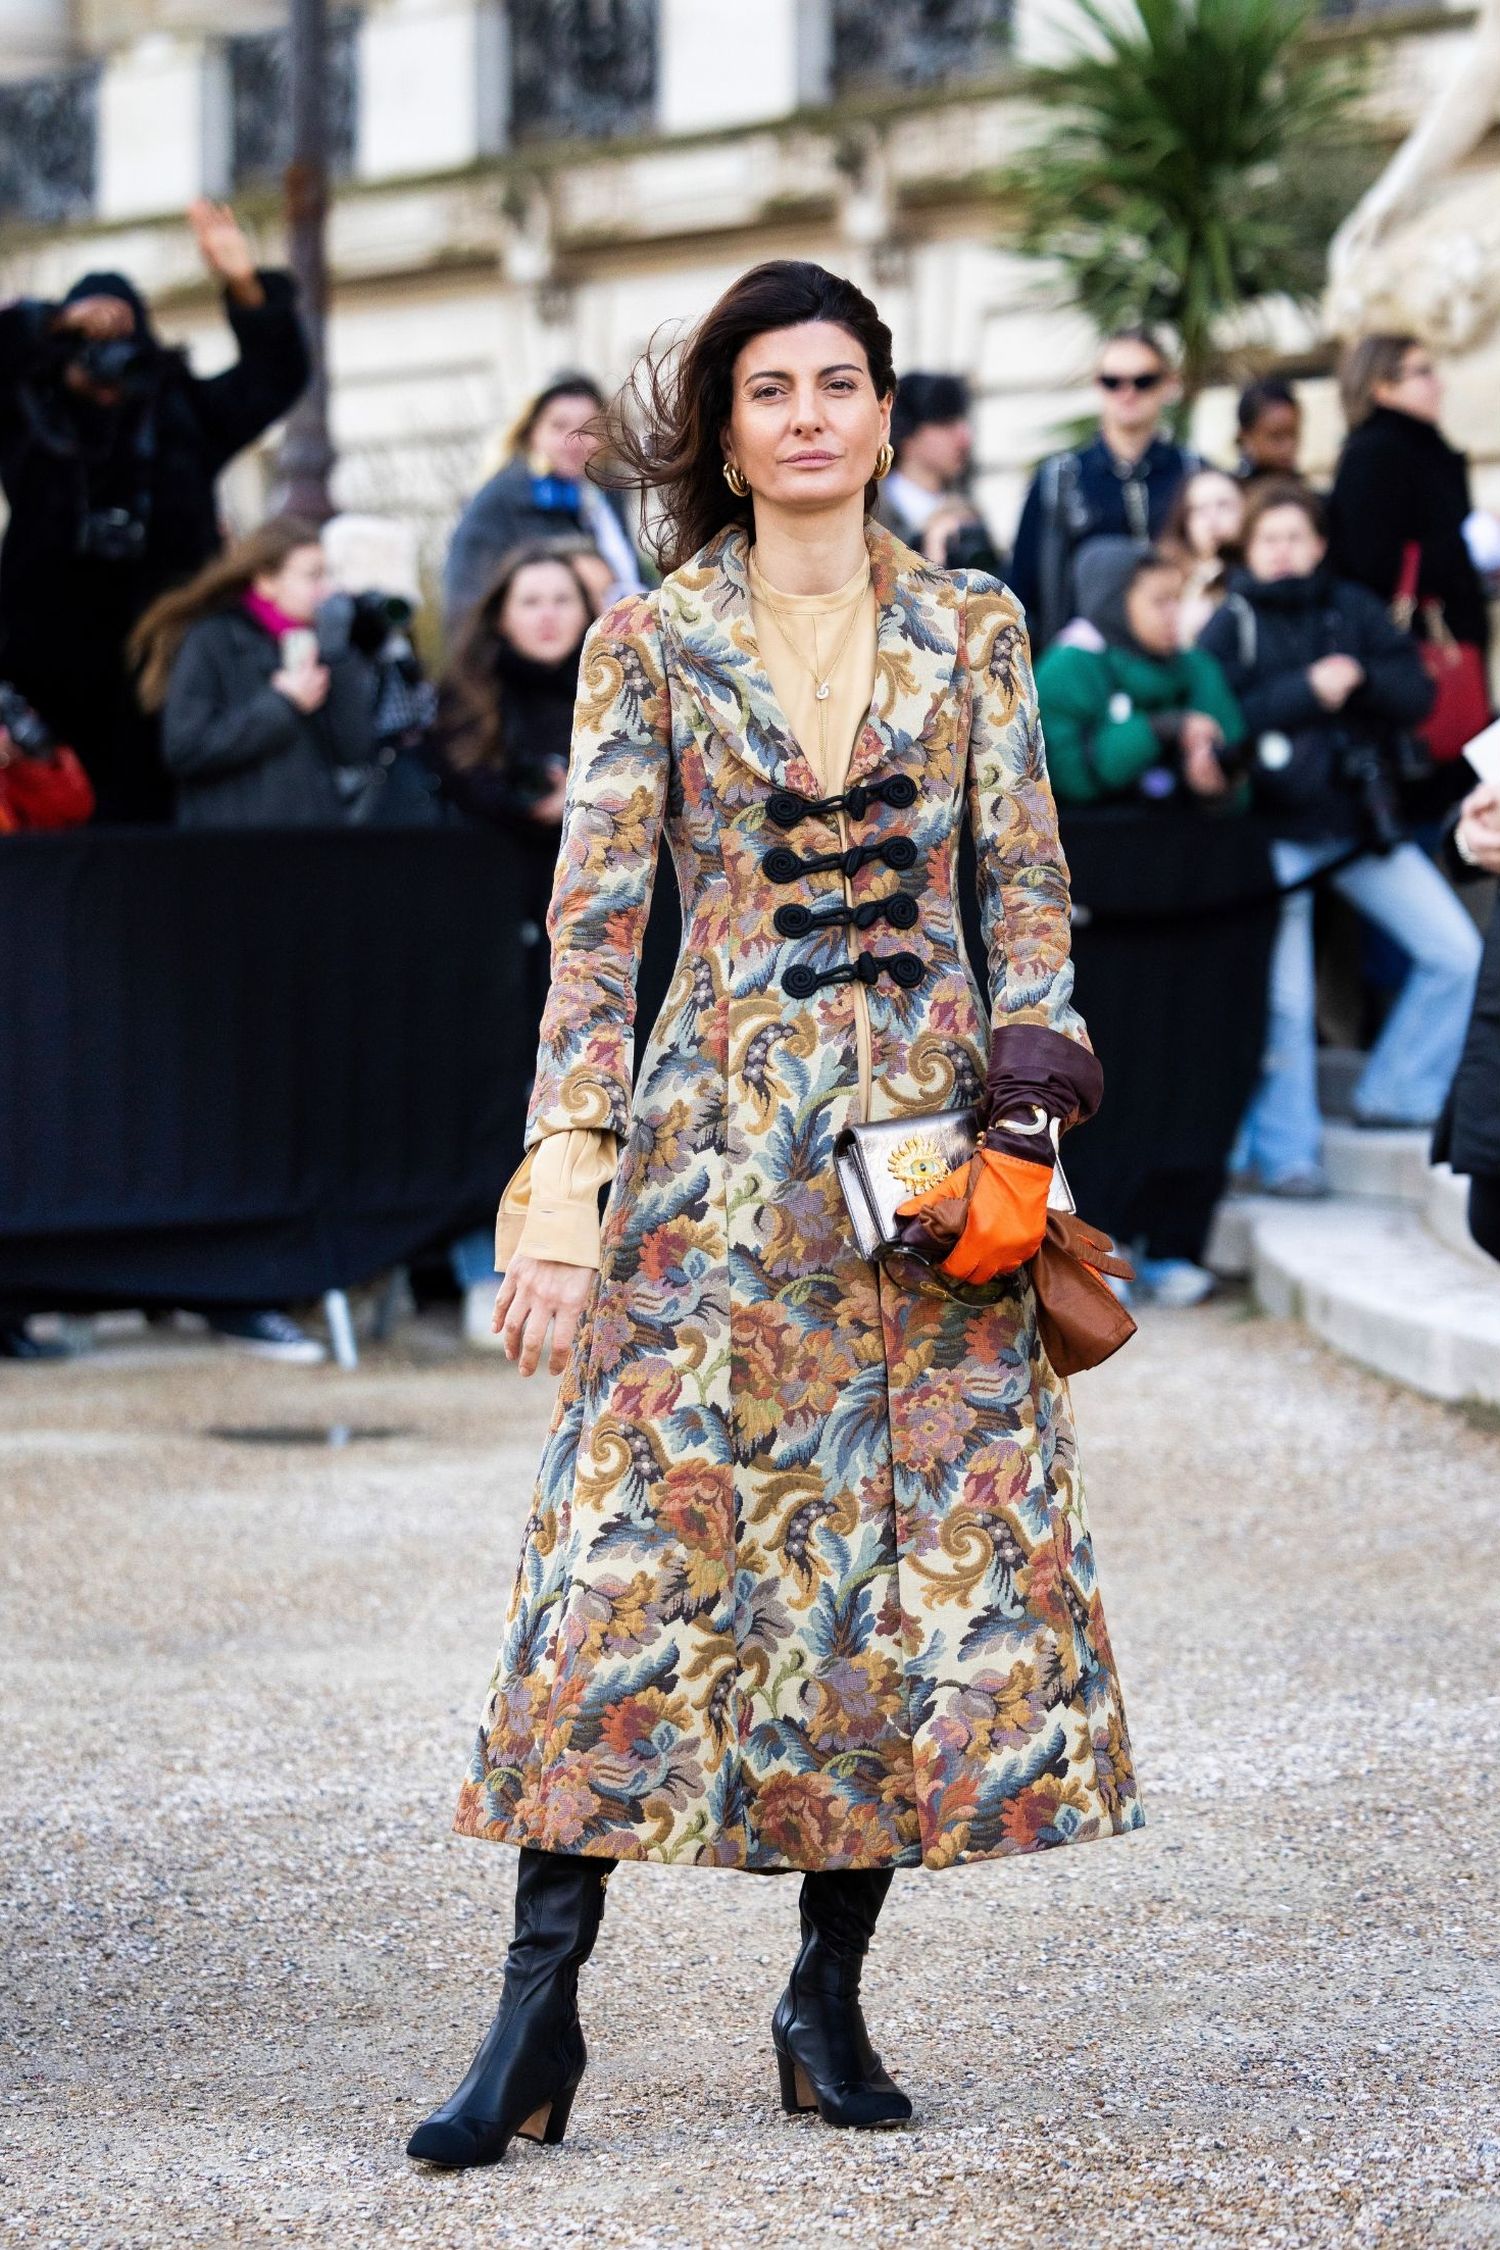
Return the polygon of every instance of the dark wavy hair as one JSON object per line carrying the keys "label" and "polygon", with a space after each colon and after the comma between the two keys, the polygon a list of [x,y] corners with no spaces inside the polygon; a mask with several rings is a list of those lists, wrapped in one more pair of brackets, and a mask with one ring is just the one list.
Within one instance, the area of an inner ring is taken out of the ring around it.
{"label": "dark wavy hair", "polygon": [[[824,320],[843,328],[864,352],[876,393],[883,399],[895,390],[891,335],[870,299],[850,281],[808,261],[774,260],[753,268],[733,283],[683,340],[662,345],[654,339],[602,421],[610,467],[599,472],[599,481],[655,497],[648,543],[664,572],[676,569],[728,525],[752,523],[752,500],[735,496],[724,481],[721,433],[731,414],[734,369],[739,353],[757,334]],[[873,509],[878,488],[872,478],[865,498]]]}
{"label": "dark wavy hair", "polygon": [[448,759],[458,769],[504,766],[506,759],[502,728],[502,686],[496,671],[497,646],[503,639],[500,618],[513,584],[523,571],[543,563],[566,569],[578,588],[587,623],[592,623],[596,614],[593,598],[575,566],[572,554],[559,544],[535,540],[508,550],[478,603],[466,614],[441,685],[441,730]]}

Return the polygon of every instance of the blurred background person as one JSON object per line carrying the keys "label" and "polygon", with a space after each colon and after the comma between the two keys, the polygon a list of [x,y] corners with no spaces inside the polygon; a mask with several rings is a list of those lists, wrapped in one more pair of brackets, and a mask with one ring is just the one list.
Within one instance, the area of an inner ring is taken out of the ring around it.
{"label": "blurred background person", "polygon": [[59,830],[82,825],[92,817],[95,799],[87,774],[71,749],[58,743],[42,720],[8,682],[0,681],[0,835],[25,831]]}
{"label": "blurred background person", "polygon": [[[509,555],[468,617],[443,684],[436,752],[445,792],[467,818],[504,830],[515,847],[521,894],[517,903],[524,965],[522,1012],[513,1030],[516,1053],[535,1052],[551,972],[546,923],[561,833],[578,676],[583,640],[596,612],[577,558],[531,543]],[[455,1276],[465,1293],[464,1333],[475,1343],[498,1349],[491,1324],[497,1281],[492,1230],[484,1229],[462,1239],[451,1252]]]}
{"label": "blurred background person", "polygon": [[[1457,759],[1464,740],[1481,730],[1489,717],[1488,664],[1490,633],[1485,573],[1500,566],[1500,522],[1472,505],[1467,459],[1441,432],[1442,382],[1433,355],[1415,336],[1377,333],[1355,343],[1341,363],[1340,387],[1348,428],[1330,498],[1330,552],[1337,573],[1372,590],[1426,645],[1440,692],[1426,733],[1436,752],[1435,767],[1425,784],[1407,787],[1407,804],[1415,822],[1435,822],[1464,789],[1468,770]],[[1439,657],[1439,648],[1449,637],[1458,649]]]}
{"label": "blurred background person", "polygon": [[320,651],[326,662],[352,655],[366,666],[371,717],[371,764],[336,767],[346,819],[376,827],[439,825],[448,815],[428,750],[437,707],[436,689],[427,676],[412,635],[423,600],[415,527],[394,517],[344,512],[323,525],[322,542],[330,589],[316,616]]}
{"label": "blurred background person", "polygon": [[1000,576],[1003,563],[967,490],[974,456],[968,385],[956,375],[915,372],[899,378],[891,420],[892,469],[882,485],[877,515],[896,536],[941,569],[975,568]]}
{"label": "blurred background person", "polygon": [[1025,607],[1033,650],[1042,650],[1077,611],[1074,559],[1095,538],[1114,535],[1151,542],[1161,537],[1180,484],[1201,460],[1163,432],[1164,417],[1180,395],[1180,385],[1164,347],[1148,328],[1123,329],[1103,341],[1094,378],[1100,420],[1096,437],[1081,449],[1053,453],[1038,466],[1024,501],[1008,575],[1010,585]]}
{"label": "blurred background person", "polygon": [[[1053,643],[1037,664],[1036,683],[1050,776],[1059,804],[1135,806],[1149,816],[1153,806],[1192,804],[1222,810],[1243,805],[1244,791],[1231,786],[1224,763],[1242,739],[1242,717],[1217,662],[1202,651],[1180,647],[1181,572],[1169,557],[1149,546],[1121,539],[1101,539],[1077,559],[1080,612],[1099,636],[1099,648]],[[1093,1215],[1133,1251],[1140,1292],[1161,1303],[1183,1306],[1202,1301],[1215,1283],[1202,1261],[1213,1214],[1223,1190],[1233,1133],[1232,1100],[1221,1146],[1205,1150],[1194,1168],[1138,1169],[1127,1188]],[[1122,1109],[1137,1110],[1133,1072],[1190,1084],[1202,1067],[1203,1028],[1184,1008],[1170,976],[1142,985],[1134,999],[1132,1039],[1109,1059],[1110,1080]],[[1179,943],[1193,946],[1193,926],[1184,921]],[[1129,831],[1121,831],[1120,851],[1129,853]]]}
{"label": "blurred background person", "polygon": [[289,273],[256,268],[244,235],[226,207],[200,200],[187,214],[206,265],[224,284],[224,307],[240,351],[235,365],[210,378],[194,376],[184,354],[159,344],[143,300],[126,276],[106,271],[84,275],[59,304],[24,299],[0,311],[0,477],[11,512],[0,554],[0,674],[11,679],[59,738],[71,744],[88,771],[104,822],[168,818],[170,798],[153,724],[131,693],[125,651],[129,632],[159,593],[191,576],[221,546],[214,481],[229,461],[287,412],[307,384],[310,366]]}
{"label": "blurred background person", "polygon": [[527,406],[508,435],[506,464],[478,490],[461,515],[449,547],[444,574],[444,609],[450,635],[461,628],[468,612],[486,593],[500,564],[513,549],[555,536],[580,535],[606,560],[613,575],[609,599],[643,586],[640,561],[619,499],[589,481],[586,472],[602,444],[596,420],[604,404],[603,392],[589,376],[572,373],[560,375]]}
{"label": "blurred background person", "polygon": [[1261,476],[1299,477],[1302,436],[1302,411],[1291,383],[1282,378],[1266,377],[1248,384],[1237,401],[1238,479],[1247,483]]}
{"label": "blurred background person", "polygon": [[369,668],[352,652],[326,659],[319,646],[315,622],[330,585],[318,526],[292,517],[266,523],[149,609],[131,637],[144,709],[161,712],[163,755],[175,788],[175,820],[179,827],[218,828],[334,826],[344,817],[342,777],[367,777],[374,749]]}
{"label": "blurred background person", "polygon": [[[1469,1180],[1468,1224],[1473,1239],[1493,1258],[1500,1261],[1500,913],[1491,911],[1471,1021],[1449,1099],[1434,1138],[1433,1162],[1446,1162]],[[1460,806],[1447,840],[1449,869],[1461,883],[1500,875],[1500,784],[1489,782],[1471,791]]]}
{"label": "blurred background person", "polygon": [[1192,647],[1208,618],[1225,598],[1230,570],[1238,564],[1245,505],[1245,488],[1236,478],[1217,468],[1200,468],[1185,479],[1172,505],[1161,547],[1183,571],[1182,597],[1179,606],[1179,631],[1183,647]]}
{"label": "blurred background person", "polygon": [[[1233,578],[1229,597],[1204,628],[1201,645],[1217,656],[1242,706],[1254,749],[1251,766],[1256,804],[1273,828],[1277,881],[1291,886],[1337,860],[1327,879],[1343,898],[1396,942],[1410,961],[1409,973],[1353,1092],[1353,1115],[1365,1126],[1422,1126],[1437,1119],[1453,1075],[1471,1006],[1480,947],[1473,923],[1429,858],[1402,834],[1393,767],[1397,738],[1425,718],[1434,693],[1415,644],[1367,588],[1335,577],[1327,566],[1321,502],[1304,486],[1266,479],[1249,494],[1244,534],[1245,568]],[[1285,898],[1273,962],[1266,1062],[1244,1126],[1239,1167],[1266,1192],[1297,1197],[1325,1194],[1317,1084],[1312,890],[1304,887]]]}

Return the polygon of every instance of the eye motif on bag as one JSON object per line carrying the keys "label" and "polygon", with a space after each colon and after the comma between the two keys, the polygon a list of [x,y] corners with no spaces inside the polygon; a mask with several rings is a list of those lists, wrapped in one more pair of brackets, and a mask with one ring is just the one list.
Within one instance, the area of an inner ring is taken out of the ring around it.
{"label": "eye motif on bag", "polygon": [[930,1136],[918,1134],[910,1137],[891,1149],[886,1159],[887,1171],[913,1194],[935,1184],[952,1169],[952,1160]]}

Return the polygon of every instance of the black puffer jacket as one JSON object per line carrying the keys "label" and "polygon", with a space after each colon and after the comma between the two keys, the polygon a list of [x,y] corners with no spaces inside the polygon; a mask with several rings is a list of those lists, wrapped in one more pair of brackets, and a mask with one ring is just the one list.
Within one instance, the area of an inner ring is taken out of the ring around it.
{"label": "black puffer jacket", "polygon": [[[1445,1109],[1435,1132],[1432,1153],[1434,1162],[1448,1161],[1456,1172],[1470,1177],[1500,1180],[1500,910],[1492,909],[1466,1040]],[[1449,872],[1460,885],[1483,881],[1483,877],[1458,857],[1450,828],[1444,849]]]}
{"label": "black puffer jacket", "polygon": [[500,827],[555,859],[562,826],[537,822],[530,808],[550,790],[556,766],[568,763],[583,641],[555,664],[523,657],[506,639],[497,636],[492,649],[493,689],[500,713],[500,757],[477,763],[464,763],[465,720],[450,689],[441,699],[434,757],[446,796],[473,820]]}
{"label": "black puffer jacket", "polygon": [[163,719],[163,753],[175,787],[178,826],[223,828],[333,826],[343,818],[335,770],[366,768],[373,754],[373,679],[368,665],[355,654],[329,661],[330,692],[320,709],[307,715],[269,684],[282,661],[275,638],[242,610],[201,619],[186,635],[173,668]]}
{"label": "black puffer jacket", "polygon": [[1330,564],[1341,577],[1362,584],[1388,604],[1398,590],[1405,547],[1413,542],[1422,548],[1418,598],[1441,600],[1448,628],[1456,639],[1488,648],[1489,620],[1483,584],[1468,553],[1461,528],[1471,508],[1467,457],[1451,446],[1433,424],[1391,408],[1379,406],[1345,441],[1330,499]]}
{"label": "black puffer jacket", "polygon": [[[1398,733],[1416,726],[1430,710],[1434,690],[1413,639],[1393,624],[1381,602],[1361,586],[1338,580],[1322,567],[1307,577],[1261,582],[1242,570],[1231,579],[1229,598],[1204,626],[1197,644],[1218,659],[1241,706],[1252,748],[1260,747],[1250,769],[1257,803],[1280,836],[1311,841],[1353,842],[1364,830],[1359,792],[1342,773],[1350,750],[1365,745],[1386,756]],[[1335,652],[1359,661],[1366,676],[1340,711],[1330,712],[1319,702],[1307,677],[1310,665]],[[1288,761],[1278,765],[1268,758],[1267,736],[1284,738]]]}

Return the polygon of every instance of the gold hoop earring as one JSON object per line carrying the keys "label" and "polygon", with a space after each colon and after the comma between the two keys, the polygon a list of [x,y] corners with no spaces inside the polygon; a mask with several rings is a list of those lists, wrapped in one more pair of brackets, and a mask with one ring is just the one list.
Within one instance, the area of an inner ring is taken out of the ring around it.
{"label": "gold hoop earring", "polygon": [[725,460],[722,472],[724,479],[730,490],[737,498],[747,497],[750,488],[738,466],[732,460]]}
{"label": "gold hoop earring", "polygon": [[894,449],[888,441],[883,443],[876,455],[874,466],[874,475],[877,481],[882,480],[889,475],[894,464]]}

